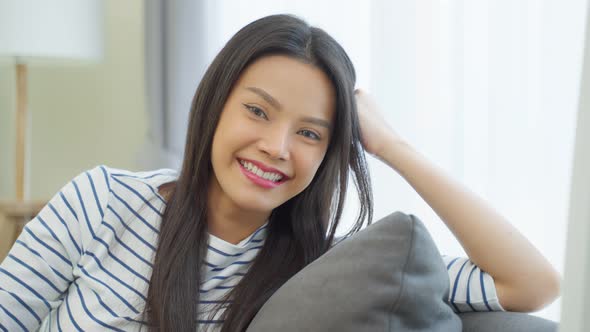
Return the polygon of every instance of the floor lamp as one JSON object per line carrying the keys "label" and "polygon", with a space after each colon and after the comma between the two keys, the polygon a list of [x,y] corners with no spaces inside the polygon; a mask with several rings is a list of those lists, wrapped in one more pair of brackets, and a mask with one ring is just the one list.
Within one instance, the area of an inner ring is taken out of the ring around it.
{"label": "floor lamp", "polygon": [[15,169],[16,177],[16,201],[23,201],[27,199],[29,194],[26,189],[28,161],[27,140],[28,120],[29,116],[27,108],[27,66],[31,64],[39,64],[44,66],[63,65],[82,62],[95,62],[102,57],[103,4],[101,0],[55,0],[49,1],[27,0],[0,0],[0,56],[14,59],[16,70],[16,165]]}
{"label": "floor lamp", "polygon": [[0,202],[0,212],[10,219],[21,220],[36,214],[37,205],[29,203],[28,182],[29,153],[27,149],[29,116],[27,104],[27,69],[29,65],[52,66],[90,64],[98,62],[102,58],[103,48],[103,28],[104,12],[102,0],[53,0],[49,1],[29,0],[0,0],[0,57],[9,58],[15,63],[16,77],[16,114],[15,118],[16,142],[15,182],[16,188],[16,202]]}

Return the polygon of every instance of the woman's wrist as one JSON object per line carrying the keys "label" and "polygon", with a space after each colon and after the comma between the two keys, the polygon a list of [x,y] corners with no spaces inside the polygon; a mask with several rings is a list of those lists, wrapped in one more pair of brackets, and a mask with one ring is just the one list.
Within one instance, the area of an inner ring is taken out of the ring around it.
{"label": "woman's wrist", "polygon": [[387,139],[383,145],[383,146],[374,156],[396,170],[399,171],[401,167],[400,161],[404,158],[404,155],[415,152],[412,146],[406,141],[396,135]]}

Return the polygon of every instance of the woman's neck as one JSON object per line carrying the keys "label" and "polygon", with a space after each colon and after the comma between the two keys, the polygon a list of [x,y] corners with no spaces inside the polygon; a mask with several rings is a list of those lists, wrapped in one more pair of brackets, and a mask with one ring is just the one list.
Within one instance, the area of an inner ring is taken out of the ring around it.
{"label": "woman's neck", "polygon": [[265,223],[270,215],[270,212],[250,211],[244,210],[238,206],[225,195],[214,190],[210,190],[208,200],[208,227],[209,233],[225,241],[233,244],[237,244],[246,238]]}
{"label": "woman's neck", "polygon": [[[208,200],[208,232],[213,235],[231,244],[237,244],[250,235],[257,229],[265,223],[270,215],[270,213],[266,213],[247,211],[240,208],[225,195],[221,195],[215,190],[210,190]],[[163,197],[165,201],[168,201],[173,192],[176,182],[172,182],[161,185],[158,189],[159,194]]]}

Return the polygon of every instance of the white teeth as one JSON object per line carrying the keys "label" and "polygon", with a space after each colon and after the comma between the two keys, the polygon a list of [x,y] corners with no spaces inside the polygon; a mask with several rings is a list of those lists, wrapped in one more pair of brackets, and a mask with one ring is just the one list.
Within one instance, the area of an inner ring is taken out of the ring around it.
{"label": "white teeth", "polygon": [[268,180],[275,181],[276,179],[277,174],[272,174],[266,173],[262,175],[263,178]]}
{"label": "white teeth", "polygon": [[256,166],[249,162],[244,161],[240,160],[240,163],[249,171],[255,174],[260,177],[271,181],[276,182],[282,179],[282,176],[276,173],[270,172],[264,172]]}

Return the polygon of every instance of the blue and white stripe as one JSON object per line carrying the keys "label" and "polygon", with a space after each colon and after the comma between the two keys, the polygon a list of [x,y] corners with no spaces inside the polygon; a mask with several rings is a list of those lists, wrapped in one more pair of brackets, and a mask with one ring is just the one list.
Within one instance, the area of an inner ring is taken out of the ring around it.
{"label": "blue and white stripe", "polygon": [[443,255],[442,257],[449,274],[450,288],[448,301],[455,312],[502,311],[504,311],[498,299],[493,278],[487,273],[481,269],[467,258],[461,257],[454,257]]}
{"label": "blue and white stripe", "polygon": [[[59,191],[33,220],[29,222],[0,267],[0,331],[55,331],[96,330],[135,331],[140,329],[162,215],[166,204],[156,189],[162,184],[176,180],[177,172],[167,169],[145,172],[134,172],[98,166],[76,177]],[[203,325],[201,330],[218,330],[222,322],[217,315],[209,318],[210,309],[242,279],[264,243],[267,233],[267,223],[235,246],[210,234],[200,292],[199,312],[196,317]],[[498,302],[492,278],[465,259],[457,259],[444,256],[451,282],[450,302],[456,311],[502,310]]]}
{"label": "blue and white stripe", "polygon": [[[0,331],[53,331],[96,330],[137,331],[141,326],[158,233],[165,201],[157,192],[158,187],[177,178],[176,171],[165,169],[148,172],[132,172],[99,166],[76,177],[56,194],[38,215],[28,223],[7,257],[0,266]],[[201,314],[240,281],[263,244],[267,230],[266,223],[236,246],[210,235],[209,250],[205,259],[212,267],[206,269],[201,289],[202,302],[199,307],[199,320],[214,329],[219,327],[221,322],[200,320]]]}

